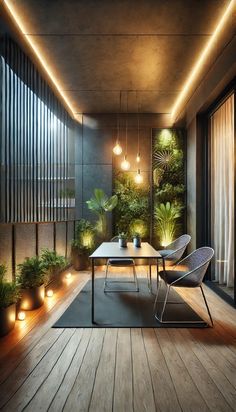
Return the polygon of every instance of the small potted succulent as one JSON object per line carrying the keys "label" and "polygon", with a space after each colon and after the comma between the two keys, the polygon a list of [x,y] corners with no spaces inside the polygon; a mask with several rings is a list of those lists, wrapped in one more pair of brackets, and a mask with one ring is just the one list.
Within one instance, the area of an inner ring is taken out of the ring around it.
{"label": "small potted succulent", "polygon": [[127,233],[126,235],[123,231],[122,233],[120,233],[118,237],[119,241],[119,247],[122,248],[126,248],[127,246]]}
{"label": "small potted succulent", "polygon": [[6,266],[1,264],[0,267],[0,337],[1,337],[7,334],[14,328],[16,317],[16,303],[19,297],[19,288],[15,282],[9,282],[4,280],[6,273]]}
{"label": "small potted succulent", "polygon": [[46,276],[44,265],[40,257],[35,256],[30,258],[26,258],[23,263],[18,265],[19,274],[17,278],[17,281],[21,289],[21,298],[19,304],[19,309],[26,310],[31,310],[35,309],[39,307],[44,303],[45,291],[45,284],[47,284],[47,274]]}
{"label": "small potted succulent", "polygon": [[89,264],[89,255],[94,247],[95,241],[95,234],[94,229],[91,223],[85,219],[81,219],[76,226],[75,234],[75,238],[72,242],[71,247],[71,252],[72,264],[76,271],[88,269]]}
{"label": "small potted succulent", "polygon": [[58,254],[57,253],[56,251],[45,248],[44,250],[43,248],[41,255],[41,259],[43,264],[44,270],[46,276],[45,281],[47,280],[47,283],[50,283],[53,279],[56,276],[66,267],[68,263],[66,258]]}
{"label": "small potted succulent", "polygon": [[133,243],[134,247],[139,248],[141,247],[141,238],[140,234],[136,232],[135,234],[134,232],[133,239]]}

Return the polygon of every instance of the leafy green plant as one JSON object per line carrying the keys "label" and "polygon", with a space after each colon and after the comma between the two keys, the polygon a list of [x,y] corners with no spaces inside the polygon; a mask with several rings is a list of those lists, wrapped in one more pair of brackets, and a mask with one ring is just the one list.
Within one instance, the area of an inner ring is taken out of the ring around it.
{"label": "leafy green plant", "polygon": [[129,226],[129,231],[132,237],[136,236],[134,235],[136,234],[143,238],[144,238],[147,236],[148,232],[147,223],[145,222],[141,219],[134,219]]}
{"label": "leafy green plant", "polygon": [[82,251],[86,251],[90,252],[93,248],[95,243],[95,233],[94,229],[92,225],[88,220],[82,219],[77,223],[75,231],[75,238],[72,242],[72,247],[79,249]]}
{"label": "leafy green plant", "polygon": [[118,201],[117,195],[114,195],[109,198],[108,197],[104,192],[102,189],[95,189],[94,191],[94,195],[91,199],[86,202],[89,209],[95,213],[98,217],[98,220],[96,224],[96,228],[99,235],[102,239],[106,239],[107,235],[107,212],[111,212],[117,205]]}
{"label": "leafy green plant", "polygon": [[4,282],[3,281],[6,275],[7,269],[5,265],[4,264],[0,264],[0,282]]}
{"label": "leafy green plant", "polygon": [[149,212],[149,188],[147,187],[139,186],[135,184],[133,177],[128,174],[129,173],[117,172],[115,180],[114,191],[118,198],[118,203],[116,208],[114,212],[115,228],[116,233],[123,232],[127,232],[131,237],[130,228],[130,223],[137,219],[141,219],[147,227],[150,215]]}
{"label": "leafy green plant", "polygon": [[64,269],[68,263],[66,258],[56,253],[58,252],[46,248],[42,250],[41,257],[42,262],[45,274],[48,279],[48,281],[55,275],[57,271]]}
{"label": "leafy green plant", "polygon": [[41,258],[34,256],[35,257],[27,258],[24,261],[24,262],[18,265],[19,274],[17,277],[17,282],[21,287],[23,289],[37,287],[41,286],[43,283],[47,283],[47,276],[45,272],[45,268]]}
{"label": "leafy green plant", "polygon": [[15,303],[16,303],[20,296],[19,290],[19,286],[14,282],[9,282],[4,280],[5,275],[7,270],[5,265],[1,264],[0,267],[0,308],[5,308]]}
{"label": "leafy green plant", "polygon": [[118,236],[119,238],[120,239],[127,240],[127,233],[122,232],[121,233],[120,232]]}
{"label": "leafy green plant", "polygon": [[172,204],[168,202],[165,204],[161,203],[160,206],[155,207],[154,215],[156,220],[156,227],[162,246],[166,246],[173,241],[177,228],[177,219],[181,217],[182,206],[178,204]]}

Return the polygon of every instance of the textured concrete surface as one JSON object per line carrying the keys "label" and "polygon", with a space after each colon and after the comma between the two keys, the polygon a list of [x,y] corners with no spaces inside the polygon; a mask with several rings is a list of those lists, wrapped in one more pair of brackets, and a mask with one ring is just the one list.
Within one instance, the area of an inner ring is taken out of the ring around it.
{"label": "textured concrete surface", "polygon": [[[127,0],[123,1],[67,0],[50,1],[46,0],[11,0],[15,10],[24,22],[25,32],[38,47],[60,83],[60,87],[69,97],[75,112],[86,113],[117,112],[119,108],[119,90],[130,90],[129,103],[129,112],[137,112],[137,103],[134,96],[137,90],[141,112],[162,113],[170,112],[174,102],[199,54],[215,27],[229,0],[209,0],[205,1],[193,0]],[[216,49],[201,74],[203,76],[220,53],[232,34],[232,24],[227,35],[222,37],[222,42],[217,42]]]}

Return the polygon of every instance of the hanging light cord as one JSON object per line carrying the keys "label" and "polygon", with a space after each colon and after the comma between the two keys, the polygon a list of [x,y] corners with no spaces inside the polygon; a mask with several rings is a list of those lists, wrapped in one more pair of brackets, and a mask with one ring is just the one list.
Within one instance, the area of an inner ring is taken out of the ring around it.
{"label": "hanging light cord", "polygon": [[127,123],[128,109],[128,90],[126,93],[126,101],[127,99],[126,104],[127,102],[126,107],[126,156],[127,154]]}
{"label": "hanging light cord", "polygon": [[137,97],[138,95],[136,90],[137,105],[138,122],[138,154],[139,156],[140,148],[140,130],[139,115],[139,106],[138,97]]}

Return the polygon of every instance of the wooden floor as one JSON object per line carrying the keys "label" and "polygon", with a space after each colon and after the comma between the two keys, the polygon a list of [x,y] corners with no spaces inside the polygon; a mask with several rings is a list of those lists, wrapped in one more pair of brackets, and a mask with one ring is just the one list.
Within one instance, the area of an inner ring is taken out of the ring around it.
{"label": "wooden floor", "polygon": [[[18,322],[13,332],[0,340],[0,409],[6,411],[86,411],[107,412],[154,411],[175,412],[236,411],[236,311],[205,286],[205,290],[215,323],[214,329],[61,329],[50,328],[78,293],[89,277],[89,273],[84,272],[75,274],[58,289],[52,298],[46,298],[45,306],[27,315],[26,321]],[[205,313],[200,294],[197,290],[182,290],[181,295],[204,316]],[[144,276],[147,268],[139,267],[139,276]]]}

